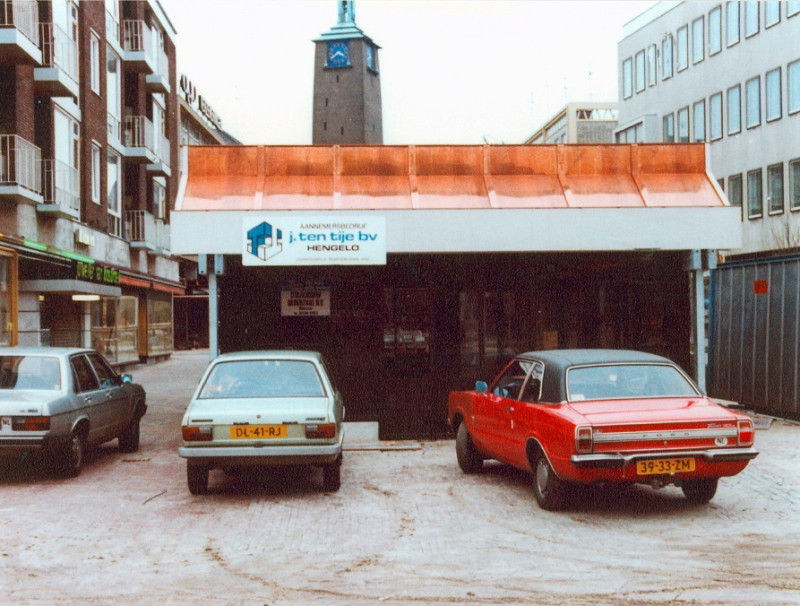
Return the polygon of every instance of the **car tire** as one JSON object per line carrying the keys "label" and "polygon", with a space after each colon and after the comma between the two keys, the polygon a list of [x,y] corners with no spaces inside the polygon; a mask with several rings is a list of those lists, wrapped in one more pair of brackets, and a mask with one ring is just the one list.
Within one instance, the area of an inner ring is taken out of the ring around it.
{"label": "car tire", "polygon": [[118,440],[119,450],[124,453],[130,453],[135,452],[139,449],[140,441],[140,418],[137,412],[129,425],[122,434],[118,436]]}
{"label": "car tire", "polygon": [[341,472],[342,456],[340,455],[334,463],[323,466],[323,488],[325,492],[333,492],[338,491],[341,485]]}
{"label": "car tire", "polygon": [[549,462],[546,456],[542,453],[537,458],[534,465],[533,474],[533,487],[535,499],[541,508],[550,511],[556,511],[563,508],[565,503],[567,488],[565,484],[556,474]]}
{"label": "car tire", "polygon": [[85,456],[86,448],[86,440],[81,432],[74,430],[71,434],[69,440],[57,454],[56,467],[60,476],[67,478],[77,477],[81,472]]}
{"label": "car tire", "polygon": [[190,493],[194,495],[202,495],[208,493],[208,485],[209,471],[208,467],[201,465],[187,463],[187,482]]}
{"label": "car tire", "polygon": [[468,474],[472,474],[480,471],[483,465],[483,458],[474,445],[465,422],[461,422],[458,428],[456,438],[456,453],[459,466],[464,473]]}
{"label": "car tire", "polygon": [[718,484],[718,478],[702,478],[704,479],[688,480],[684,481],[681,486],[683,492],[687,500],[693,503],[701,504],[709,502],[714,496],[716,492]]}

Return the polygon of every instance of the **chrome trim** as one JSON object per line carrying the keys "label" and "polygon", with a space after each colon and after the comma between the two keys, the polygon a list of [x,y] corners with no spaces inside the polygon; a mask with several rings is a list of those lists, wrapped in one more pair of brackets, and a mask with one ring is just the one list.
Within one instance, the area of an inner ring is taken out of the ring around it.
{"label": "chrome trim", "polygon": [[711,462],[748,461],[758,456],[759,452],[753,448],[729,448],[698,451],[666,451],[623,454],[618,453],[579,455],[572,455],[570,461],[576,468],[592,468],[623,467],[637,461],[664,458],[697,457]]}
{"label": "chrome trim", "polygon": [[228,447],[202,446],[178,447],[178,453],[182,458],[193,459],[258,458],[283,457],[324,457],[335,456],[341,453],[342,445],[341,441],[335,444],[321,445],[252,446]]}
{"label": "chrome trim", "polygon": [[721,437],[729,438],[738,436],[738,431],[737,427],[731,427],[727,428],[717,428],[695,429],[630,432],[610,432],[606,433],[595,429],[593,432],[593,441],[596,443],[610,443],[640,441],[651,441],[685,439],[707,439]]}

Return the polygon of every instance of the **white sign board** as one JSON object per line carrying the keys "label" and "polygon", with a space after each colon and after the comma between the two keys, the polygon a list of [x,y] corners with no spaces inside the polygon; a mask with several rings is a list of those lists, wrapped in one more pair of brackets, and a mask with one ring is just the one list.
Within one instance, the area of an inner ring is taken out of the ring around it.
{"label": "white sign board", "polygon": [[257,213],[248,213],[243,219],[241,237],[243,266],[359,265],[385,265],[387,249],[385,219],[379,216],[365,216],[329,218],[305,215],[273,215]]}

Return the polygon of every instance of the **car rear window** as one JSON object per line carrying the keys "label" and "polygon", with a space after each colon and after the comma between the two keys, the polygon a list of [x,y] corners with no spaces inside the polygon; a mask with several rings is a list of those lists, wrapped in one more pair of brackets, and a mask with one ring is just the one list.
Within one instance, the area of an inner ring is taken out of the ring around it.
{"label": "car rear window", "polygon": [[58,358],[53,356],[8,356],[0,356],[0,389],[11,390],[48,390],[57,391],[61,389],[61,372]]}
{"label": "car rear window", "polygon": [[608,365],[586,366],[570,368],[567,372],[567,393],[569,401],[635,398],[679,397],[691,397],[700,395],[688,379],[676,367],[665,364],[610,364]]}
{"label": "car rear window", "polygon": [[326,392],[316,366],[312,362],[297,360],[237,360],[217,363],[209,374],[199,394],[199,399],[220,398],[262,398],[285,397],[324,397]]}

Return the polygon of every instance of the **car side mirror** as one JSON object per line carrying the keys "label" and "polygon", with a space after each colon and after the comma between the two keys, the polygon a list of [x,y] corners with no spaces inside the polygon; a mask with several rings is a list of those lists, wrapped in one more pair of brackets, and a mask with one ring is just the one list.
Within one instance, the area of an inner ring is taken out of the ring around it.
{"label": "car side mirror", "polygon": [[478,381],[477,380],[475,389],[477,393],[482,393],[487,391],[488,389],[488,384],[484,381]]}
{"label": "car side mirror", "polygon": [[132,376],[126,373],[121,375],[121,379],[122,383],[131,383],[132,381]]}

